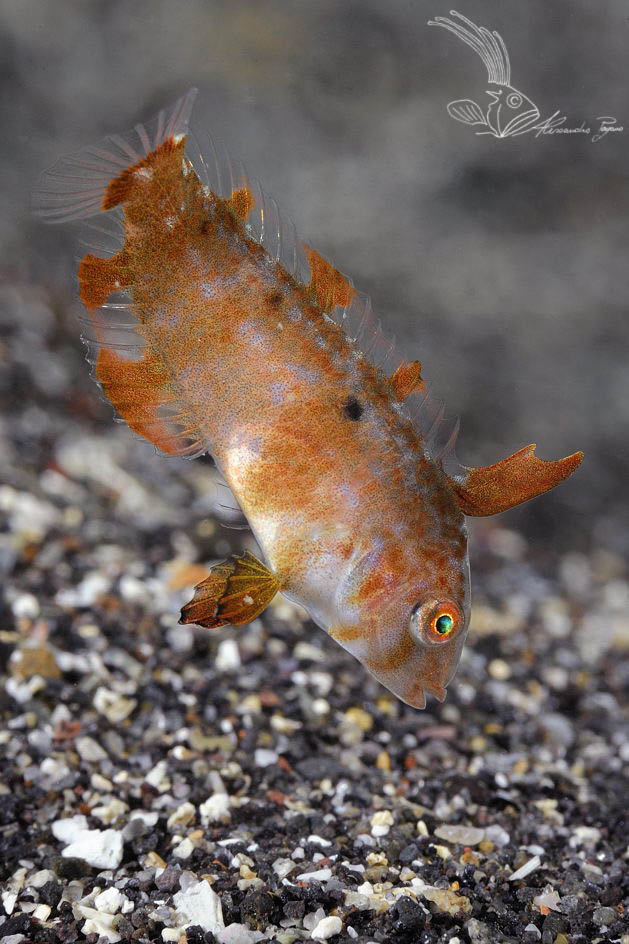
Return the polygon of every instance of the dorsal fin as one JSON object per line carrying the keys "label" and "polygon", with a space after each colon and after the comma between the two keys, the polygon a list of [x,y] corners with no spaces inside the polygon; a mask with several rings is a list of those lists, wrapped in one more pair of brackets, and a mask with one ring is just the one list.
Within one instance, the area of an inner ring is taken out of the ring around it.
{"label": "dorsal fin", "polygon": [[[90,311],[90,327],[98,326],[97,338],[91,331],[90,356],[94,363],[103,348],[133,357],[146,356],[144,341],[133,318],[133,289],[125,271],[120,208],[111,209],[97,220],[83,220],[128,197],[128,187],[135,179],[129,169],[140,175],[151,172],[146,158],[161,147],[181,147],[185,135],[185,156],[207,188],[226,201],[236,216],[244,221],[247,232],[296,280],[311,288],[323,310],[340,325],[360,353],[383,372],[383,379],[389,378],[403,359],[375,316],[368,297],[354,289],[352,282],[316,251],[303,247],[290,220],[255,180],[248,177],[242,162],[232,160],[225,148],[215,143],[209,135],[188,133],[188,121],[197,90],[193,89],[146,124],[124,135],[111,135],[95,146],[84,148],[76,154],[59,160],[42,178],[33,199],[33,208],[50,223],[82,218],[86,244],[90,250],[82,262],[80,273],[83,300]],[[435,439],[440,439],[433,425],[438,409],[425,386],[418,383],[399,408],[413,423],[422,438],[430,430]],[[111,314],[120,310],[131,317],[120,324]],[[202,442],[197,444],[200,452],[206,451]]]}
{"label": "dorsal fin", "polygon": [[54,223],[92,216],[108,208],[102,206],[103,198],[112,180],[143,159],[170,138],[177,138],[186,133],[190,115],[198,89],[192,88],[172,105],[163,109],[151,120],[145,124],[137,124],[132,131],[122,135],[116,134],[107,136],[96,145],[84,147],[76,153],[59,159],[49,170],[42,174],[31,200],[32,209],[47,222]]}

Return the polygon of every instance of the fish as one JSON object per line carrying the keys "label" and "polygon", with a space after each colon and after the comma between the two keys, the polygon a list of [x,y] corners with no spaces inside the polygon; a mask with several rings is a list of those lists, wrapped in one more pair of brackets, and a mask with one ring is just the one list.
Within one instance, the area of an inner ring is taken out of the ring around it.
{"label": "fish", "polygon": [[211,456],[245,516],[261,553],[235,554],[213,566],[182,610],[180,622],[209,628],[244,625],[261,614],[278,592],[303,606],[312,619],[404,703],[422,709],[428,694],[442,701],[457,667],[469,627],[470,593],[465,517],[498,514],[557,485],[578,467],[582,452],[551,462],[537,458],[534,444],[491,466],[473,469],[459,464],[454,451],[457,430],[444,421],[444,408],[432,395],[418,360],[402,359],[375,317],[366,295],[316,250],[300,242],[291,223],[256,181],[209,137],[188,130],[195,92],[194,88],[150,122],[61,159],[41,176],[33,207],[46,222],[83,221],[89,250],[81,259],[78,275],[90,359],[98,383],[118,414],[135,433],[169,456]]}
{"label": "fish", "polygon": [[540,111],[533,101],[511,84],[511,69],[509,56],[503,39],[499,33],[476,25],[468,18],[454,10],[450,13],[455,19],[440,16],[428,21],[428,25],[441,27],[453,34],[477,53],[487,70],[488,85],[485,91],[490,100],[484,107],[472,99],[462,99],[451,102],[446,107],[451,117],[460,122],[473,126],[481,126],[483,130],[478,130],[476,134],[489,134],[497,138],[514,137],[534,129],[540,118]]}

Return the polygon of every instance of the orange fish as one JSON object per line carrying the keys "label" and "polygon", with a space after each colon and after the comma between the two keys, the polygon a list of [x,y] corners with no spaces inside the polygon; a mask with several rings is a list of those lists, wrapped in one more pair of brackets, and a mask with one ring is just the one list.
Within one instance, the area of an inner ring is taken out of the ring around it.
{"label": "orange fish", "polygon": [[90,326],[96,378],[112,404],[133,430],[169,455],[210,454],[235,495],[260,546],[264,562],[247,553],[215,565],[182,611],[181,621],[209,627],[248,623],[264,609],[278,591],[305,606],[314,621],[357,658],[385,686],[411,706],[424,707],[426,691],[441,700],[457,666],[468,628],[470,602],[465,515],[494,515],[554,487],[580,465],[581,452],[552,463],[536,458],[533,445],[488,468],[464,468],[453,457],[453,435],[443,435],[442,411],[428,395],[418,362],[400,361],[373,318],[368,301],[317,251],[299,244],[291,226],[271,199],[208,140],[200,145],[187,130],[195,89],[148,124],[62,159],[44,175],[34,201],[40,214],[52,222],[102,215],[88,223],[96,252],[85,255],[79,269],[80,292]]}

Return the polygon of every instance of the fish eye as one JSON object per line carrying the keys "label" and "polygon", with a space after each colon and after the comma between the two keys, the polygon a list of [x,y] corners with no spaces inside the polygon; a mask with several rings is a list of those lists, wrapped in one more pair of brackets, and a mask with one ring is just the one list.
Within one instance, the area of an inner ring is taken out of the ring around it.
{"label": "fish eye", "polygon": [[506,100],[508,105],[512,108],[516,108],[520,106],[522,102],[522,96],[518,93],[511,93]]}
{"label": "fish eye", "polygon": [[459,633],[463,627],[463,615],[459,606],[453,600],[440,601],[432,599],[416,605],[411,613],[409,628],[411,634],[416,641],[424,645],[439,645],[451,639]]}

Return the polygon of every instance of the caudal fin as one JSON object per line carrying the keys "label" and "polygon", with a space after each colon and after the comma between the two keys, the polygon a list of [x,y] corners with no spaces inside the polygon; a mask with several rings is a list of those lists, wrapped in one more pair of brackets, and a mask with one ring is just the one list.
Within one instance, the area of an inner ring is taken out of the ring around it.
{"label": "caudal fin", "polygon": [[91,216],[109,208],[102,204],[110,183],[169,139],[186,134],[191,111],[197,94],[197,88],[192,88],[169,107],[162,109],[148,124],[138,124],[129,133],[109,135],[96,145],[86,146],[74,154],[61,158],[47,171],[42,174],[31,199],[31,209],[46,222],[57,223]]}

